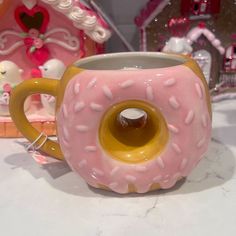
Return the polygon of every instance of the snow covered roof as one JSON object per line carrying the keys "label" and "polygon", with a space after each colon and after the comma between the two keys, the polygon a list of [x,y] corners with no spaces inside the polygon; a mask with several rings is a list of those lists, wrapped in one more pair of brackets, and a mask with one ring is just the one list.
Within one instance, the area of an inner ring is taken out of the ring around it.
{"label": "snow covered roof", "polygon": [[225,52],[225,50],[221,43],[221,41],[217,38],[216,38],[215,34],[208,29],[206,27],[204,23],[202,22],[200,22],[199,25],[191,29],[188,33],[186,37],[192,45],[193,42],[196,42],[198,38],[202,35],[204,35],[209,41],[212,45],[214,47],[218,50],[221,55],[223,55]]}

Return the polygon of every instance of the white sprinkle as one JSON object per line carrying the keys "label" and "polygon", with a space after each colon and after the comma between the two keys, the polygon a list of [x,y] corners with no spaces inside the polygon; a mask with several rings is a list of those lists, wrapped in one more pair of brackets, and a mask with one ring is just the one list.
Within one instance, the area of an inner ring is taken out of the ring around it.
{"label": "white sprinkle", "polygon": [[120,168],[117,166],[115,167],[114,167],[110,173],[111,176],[115,175]]}
{"label": "white sprinkle", "polygon": [[163,178],[161,177],[163,176],[159,175],[153,178],[153,182],[158,182]]}
{"label": "white sprinkle", "polygon": [[77,82],[74,86],[74,91],[75,95],[78,95],[80,91],[80,84],[78,83]]}
{"label": "white sprinkle", "polygon": [[100,176],[104,176],[104,172],[96,168],[93,168],[92,170],[95,174]]}
{"label": "white sprinkle", "polygon": [[170,79],[168,79],[168,80],[164,82],[164,86],[168,87],[172,86],[176,83],[176,79],[172,78]]}
{"label": "white sprinkle", "polygon": [[203,146],[206,140],[206,138],[204,137],[197,143],[197,147],[200,148]]}
{"label": "white sprinkle", "polygon": [[90,152],[96,152],[97,151],[97,147],[95,146],[86,146],[85,149],[85,151]]}
{"label": "white sprinkle", "polygon": [[173,95],[169,100],[169,104],[170,104],[172,108],[177,109],[181,106],[180,105],[177,100]]}
{"label": "white sprinkle", "polygon": [[196,82],[195,86],[197,93],[200,99],[202,99],[203,95],[201,86],[197,83]]}
{"label": "white sprinkle", "polygon": [[89,89],[93,88],[96,84],[97,80],[97,78],[94,78],[88,83],[87,88]]}
{"label": "white sprinkle", "polygon": [[169,179],[170,178],[170,174],[169,176],[168,174],[164,176],[164,179]]}
{"label": "white sprinkle", "polygon": [[76,125],[76,130],[80,132],[87,132],[89,129],[89,127],[84,125],[78,125],[77,127]]}
{"label": "white sprinkle", "polygon": [[140,166],[136,166],[136,170],[139,172],[146,172],[147,171],[147,167],[146,166],[138,165]]}
{"label": "white sprinkle", "polygon": [[179,129],[173,125],[169,124],[168,123],[168,127],[171,132],[175,134],[178,134],[179,133]]}
{"label": "white sprinkle", "polygon": [[117,188],[118,187],[118,183],[117,182],[113,182],[109,184],[109,188],[112,189],[112,190]]}
{"label": "white sprinkle", "polygon": [[63,129],[64,136],[66,141],[68,141],[70,138],[68,129],[64,126]]}
{"label": "white sprinkle", "polygon": [[84,102],[77,102],[74,107],[74,111],[76,112],[80,112],[83,108],[84,110],[85,104]]}
{"label": "white sprinkle", "polygon": [[167,183],[171,180],[170,179],[167,179],[163,180],[163,183]]}
{"label": "white sprinkle", "polygon": [[64,118],[67,118],[68,116],[68,111],[66,105],[63,105],[63,109],[62,107]]}
{"label": "white sprinkle", "polygon": [[185,124],[187,125],[191,124],[194,118],[194,111],[192,110],[190,110],[187,115],[185,119]]}
{"label": "white sprinkle", "polygon": [[148,100],[152,101],[154,98],[154,94],[152,86],[148,86],[146,89],[146,95]]}
{"label": "white sprinkle", "polygon": [[158,157],[156,161],[157,161],[157,165],[158,164],[160,168],[164,169],[165,167],[163,160],[162,161],[161,157]]}
{"label": "white sprinkle", "polygon": [[175,143],[172,143],[172,147],[177,154],[180,154],[182,151],[180,147]]}
{"label": "white sprinkle", "polygon": [[207,119],[205,115],[202,115],[201,120],[202,125],[205,129],[207,126]]}
{"label": "white sprinkle", "polygon": [[83,159],[83,160],[79,162],[78,166],[81,168],[82,168],[87,165],[87,160]]}
{"label": "white sprinkle", "polygon": [[176,172],[178,173],[174,174],[173,179],[175,180],[177,180],[181,177],[181,173],[180,172]]}
{"label": "white sprinkle", "polygon": [[185,158],[184,158],[181,163],[180,168],[180,170],[183,170],[186,166],[188,162],[189,161]]}
{"label": "white sprinkle", "polygon": [[128,175],[125,177],[127,181],[132,182],[132,183],[136,181],[136,177],[135,177],[131,175]]}
{"label": "white sprinkle", "polygon": [[122,88],[127,88],[133,85],[134,83],[134,81],[132,80],[128,80],[124,82],[120,85],[121,87]]}
{"label": "white sprinkle", "polygon": [[102,86],[104,87],[102,88],[105,95],[109,100],[112,100],[113,99],[113,95],[112,92],[109,87],[105,85],[106,86]]}
{"label": "white sprinkle", "polygon": [[95,111],[100,112],[103,110],[103,106],[99,104],[93,103],[90,104],[91,109]]}

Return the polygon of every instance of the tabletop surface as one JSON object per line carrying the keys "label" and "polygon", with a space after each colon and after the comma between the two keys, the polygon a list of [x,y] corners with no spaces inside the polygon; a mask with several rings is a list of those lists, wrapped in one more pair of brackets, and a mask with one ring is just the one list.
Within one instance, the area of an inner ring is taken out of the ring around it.
{"label": "tabletop surface", "polygon": [[213,128],[212,141],[209,147],[209,151],[187,179],[180,181],[172,190],[163,190],[141,195],[137,194],[121,195],[91,188],[87,186],[83,180],[69,169],[65,162],[58,162],[47,164],[42,166],[37,163],[25,151],[23,146],[16,139],[0,139],[1,152],[0,161],[0,235],[9,236],[93,236],[141,236],[146,235],[171,236],[228,235],[236,235],[236,173],[235,169],[236,155],[236,100],[218,102],[213,105]]}

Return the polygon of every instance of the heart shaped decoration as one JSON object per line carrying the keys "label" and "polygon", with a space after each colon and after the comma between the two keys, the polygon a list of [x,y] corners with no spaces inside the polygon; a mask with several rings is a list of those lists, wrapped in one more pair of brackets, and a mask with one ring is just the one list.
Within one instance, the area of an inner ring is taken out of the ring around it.
{"label": "heart shaped decoration", "polygon": [[15,19],[17,23],[21,28],[24,32],[28,32],[29,30],[33,28],[38,30],[41,33],[45,33],[46,30],[49,22],[49,15],[48,11],[44,8],[36,5],[31,9],[29,9],[25,6],[21,6],[15,9]]}

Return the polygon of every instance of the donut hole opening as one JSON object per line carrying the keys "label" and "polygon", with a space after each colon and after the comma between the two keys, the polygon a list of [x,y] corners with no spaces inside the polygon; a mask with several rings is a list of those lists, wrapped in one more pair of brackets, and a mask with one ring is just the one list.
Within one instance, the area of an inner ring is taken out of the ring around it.
{"label": "donut hole opening", "polygon": [[99,140],[102,147],[112,158],[125,162],[136,163],[144,162],[153,158],[164,149],[168,141],[169,136],[167,126],[163,116],[159,110],[151,105],[143,101],[127,101],[112,106],[105,114],[101,122],[99,132]]}
{"label": "donut hole opening", "polygon": [[117,120],[121,127],[122,129],[123,127],[124,131],[127,129],[134,129],[143,128],[146,126],[147,122],[147,118],[148,118],[147,114],[144,110],[136,108],[129,108],[120,112],[120,114],[118,114]]}

